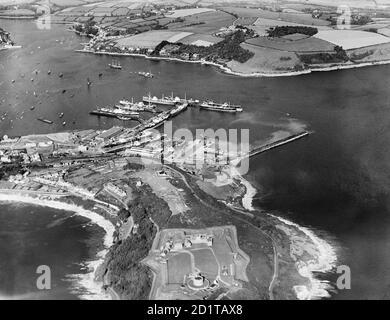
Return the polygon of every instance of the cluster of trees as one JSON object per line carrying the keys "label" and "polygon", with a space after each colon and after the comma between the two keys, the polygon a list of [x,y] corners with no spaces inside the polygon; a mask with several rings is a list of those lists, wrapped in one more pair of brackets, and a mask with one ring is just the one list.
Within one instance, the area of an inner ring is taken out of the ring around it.
{"label": "cluster of trees", "polygon": [[351,24],[354,25],[364,25],[369,23],[373,21],[372,20],[370,16],[366,15],[352,15],[351,18]]}
{"label": "cluster of trees", "polygon": [[84,32],[85,33],[88,35],[92,35],[93,36],[97,35],[98,31],[98,29],[96,25],[96,21],[95,21],[92,19],[91,19],[82,24],[78,24],[74,26],[74,29],[79,32],[82,33]]}
{"label": "cluster of trees", "polygon": [[299,26],[277,26],[271,28],[267,30],[267,33],[269,37],[282,37],[288,35],[297,33],[306,35],[311,36],[312,36],[318,33],[318,29],[313,27]]}
{"label": "cluster of trees", "polygon": [[[230,61],[233,60],[243,63],[253,57],[254,53],[241,47],[240,44],[246,40],[247,36],[245,32],[240,30],[228,36],[222,41],[214,44],[208,47],[198,46],[186,44],[179,43],[173,44],[178,46],[178,50],[174,53],[179,56],[183,54],[187,53],[191,55],[196,54],[201,58],[211,61],[221,59]],[[152,55],[159,55],[160,51],[167,45],[172,44],[167,41],[162,41],[155,49]]]}
{"label": "cluster of trees", "polygon": [[8,177],[11,175],[15,175],[19,173],[23,173],[22,174],[26,171],[22,171],[22,166],[17,164],[8,164],[10,165],[1,164],[0,167],[0,180]]}
{"label": "cluster of trees", "polygon": [[336,58],[341,60],[344,61],[348,61],[349,59],[349,58],[345,50],[340,46],[336,46],[335,45],[334,50],[336,53]]}
{"label": "cluster of trees", "polygon": [[12,44],[12,45],[14,44],[10,37],[10,34],[1,28],[0,29],[0,44],[4,43],[8,44]]}
{"label": "cluster of trees", "polygon": [[166,203],[149,190],[135,191],[132,194],[136,197],[129,205],[129,211],[124,209],[119,212],[119,216],[121,220],[126,220],[131,214],[134,220],[134,224],[138,225],[137,232],[123,241],[119,241],[112,247],[108,256],[108,267],[111,284],[121,297],[132,300],[147,299],[150,291],[152,280],[152,275],[148,267],[140,263],[148,254],[151,247],[157,230],[151,219],[160,226],[164,224],[169,218],[171,213]]}
{"label": "cluster of trees", "polygon": [[254,53],[241,47],[240,44],[246,40],[246,35],[243,31],[238,31],[233,34],[228,36],[222,41],[211,46],[211,49],[216,51],[218,57],[225,60],[235,60],[239,62],[243,63],[253,57]]}
{"label": "cluster of trees", "polygon": [[122,168],[125,170],[136,170],[136,171],[144,169],[144,165],[139,163],[129,162]]}
{"label": "cluster of trees", "polygon": [[303,63],[308,64],[313,64],[332,63],[336,63],[345,62],[349,60],[349,58],[345,50],[340,46],[335,46],[334,49],[334,53],[327,53],[325,52],[321,53],[309,54],[301,55],[300,58]]}

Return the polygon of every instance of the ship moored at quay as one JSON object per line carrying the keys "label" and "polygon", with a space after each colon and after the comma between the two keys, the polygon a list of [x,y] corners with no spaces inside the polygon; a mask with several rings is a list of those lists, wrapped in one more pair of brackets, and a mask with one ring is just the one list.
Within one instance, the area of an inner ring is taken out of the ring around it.
{"label": "ship moored at quay", "polygon": [[98,108],[92,111],[90,111],[90,114],[100,116],[115,117],[121,120],[140,120],[139,112],[122,110],[123,109],[118,109],[112,108],[105,107],[101,108]]}
{"label": "ship moored at quay", "polygon": [[208,100],[201,102],[198,100],[183,98],[177,97],[179,96],[174,97],[172,92],[172,96],[166,96],[162,95],[160,99],[156,96],[151,97],[150,93],[148,96],[143,96],[143,101],[149,103],[157,104],[160,105],[173,106],[177,104],[186,104],[192,107],[200,107],[200,109],[213,111],[228,112],[242,112],[243,108],[239,105],[234,105],[227,102],[221,103],[217,103],[211,100]]}

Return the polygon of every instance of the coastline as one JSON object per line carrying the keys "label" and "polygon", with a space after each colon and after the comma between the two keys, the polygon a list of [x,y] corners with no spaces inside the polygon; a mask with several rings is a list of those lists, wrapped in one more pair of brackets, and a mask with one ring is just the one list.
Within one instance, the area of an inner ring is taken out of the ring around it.
{"label": "coastline", "polygon": [[[113,235],[116,227],[108,220],[96,213],[85,209],[80,206],[63,202],[56,200],[44,200],[25,195],[0,193],[0,202],[16,202],[40,206],[43,206],[75,213],[75,214],[86,218],[103,229],[105,231],[104,242],[104,249],[98,252],[96,256],[96,260],[85,261],[85,267],[88,268],[88,273],[82,274],[68,275],[67,278],[76,284],[72,286],[73,293],[77,294],[79,298],[83,299],[98,300],[107,300],[111,299],[111,295],[103,290],[102,283],[95,280],[95,273],[99,265],[103,263],[106,255],[113,242]],[[80,289],[88,293],[79,294]]]}
{"label": "coastline", "polygon": [[[320,280],[315,277],[315,273],[326,273],[330,272],[335,268],[337,260],[336,250],[330,243],[316,235],[314,232],[307,227],[301,226],[284,218],[271,214],[267,213],[267,215],[279,221],[285,225],[292,227],[302,233],[314,244],[316,251],[316,260],[311,260],[307,262],[300,260],[296,257],[295,257],[293,248],[295,240],[299,241],[297,236],[292,234],[287,230],[282,230],[286,233],[290,240],[290,254],[293,259],[296,260],[296,267],[299,274],[303,277],[308,279],[310,283],[310,287],[303,285],[297,285],[293,287],[296,297],[300,300],[310,300],[330,297],[329,290],[332,288],[328,281]],[[252,204],[254,196],[256,195],[257,191],[250,182],[240,175],[236,169],[234,171],[237,175],[234,177],[239,178],[246,188],[246,192],[242,199],[242,203],[244,208],[249,211],[255,210]]]}
{"label": "coastline", "polygon": [[19,45],[15,45],[13,46],[8,46],[0,47],[0,51],[10,49],[19,49],[23,47]]}
{"label": "coastline", "polygon": [[263,72],[243,73],[234,71],[227,67],[223,65],[216,63],[207,61],[195,60],[192,61],[188,60],[184,60],[176,58],[162,57],[152,57],[144,54],[130,53],[99,52],[90,50],[82,49],[76,50],[76,52],[93,54],[98,55],[121,56],[140,57],[151,60],[161,60],[178,62],[187,63],[207,65],[213,66],[218,68],[227,74],[232,75],[249,78],[250,77],[287,77],[303,75],[309,74],[315,72],[327,72],[332,71],[352,69],[373,66],[390,64],[390,59],[388,60],[366,62],[347,64],[332,64],[322,65],[322,67],[311,67],[307,69],[299,71],[273,72],[275,73],[267,72]]}

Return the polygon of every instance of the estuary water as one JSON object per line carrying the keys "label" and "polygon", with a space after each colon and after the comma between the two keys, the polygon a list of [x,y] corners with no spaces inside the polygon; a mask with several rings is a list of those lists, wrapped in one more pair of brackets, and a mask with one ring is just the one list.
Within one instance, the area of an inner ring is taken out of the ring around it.
{"label": "estuary water", "polygon": [[[0,114],[7,113],[6,119],[0,122],[0,134],[10,136],[92,128],[108,128],[114,125],[134,126],[135,123],[92,116],[88,113],[97,106],[111,105],[124,97],[139,100],[150,91],[153,95],[170,94],[229,102],[243,105],[244,113],[236,115],[190,109],[174,119],[174,128],[227,128],[250,129],[250,143],[267,139],[273,134],[306,128],[315,132],[308,137],[252,158],[247,178],[258,190],[254,203],[257,207],[311,228],[338,247],[339,263],[350,266],[352,275],[352,289],[339,291],[333,299],[361,299],[386,298],[390,296],[390,214],[389,210],[390,146],[390,65],[280,78],[243,78],[224,74],[213,67],[165,61],[153,61],[140,58],[119,57],[123,70],[108,69],[112,57],[89,55],[75,52],[86,39],[67,31],[64,25],[55,25],[49,30],[39,30],[32,21],[0,21],[0,26],[11,33],[15,41],[23,48],[0,52]],[[157,76],[153,79],[145,79],[133,74],[139,71],[150,71]],[[53,125],[44,124],[36,120],[39,116],[55,121]],[[69,235],[72,241],[86,237],[82,232]],[[87,258],[82,252],[71,258],[80,262]],[[11,258],[15,251],[1,249]],[[69,291],[64,285],[63,298],[68,297]],[[9,206],[0,208],[9,217]],[[92,81],[91,87],[87,88],[87,77]],[[14,219],[24,219],[20,213]],[[62,119],[57,116],[61,112],[65,113]],[[45,224],[34,220],[34,225]],[[60,258],[67,262],[66,254]],[[63,269],[64,273],[75,271]]]}

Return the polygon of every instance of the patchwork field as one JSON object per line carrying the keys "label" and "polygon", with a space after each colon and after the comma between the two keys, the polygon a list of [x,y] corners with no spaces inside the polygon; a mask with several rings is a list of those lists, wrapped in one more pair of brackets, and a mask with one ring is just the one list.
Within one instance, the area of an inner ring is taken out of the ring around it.
{"label": "patchwork field", "polygon": [[382,44],[390,42],[390,38],[377,33],[369,32],[354,30],[321,30],[313,37],[323,40],[327,41],[334,44],[342,47],[346,50],[364,47]]}
{"label": "patchwork field", "polygon": [[[289,22],[283,20],[271,19],[259,18],[261,19],[256,19],[253,26],[249,26],[253,29],[261,36],[266,36],[267,34],[267,30],[272,27],[281,26],[313,26],[311,25],[294,22],[289,21]],[[327,26],[315,26],[317,29],[322,30],[330,30],[331,28]]]}
{"label": "patchwork field", "polygon": [[180,253],[172,257],[167,261],[168,279],[168,283],[171,284],[182,284],[184,280],[186,275],[192,272],[192,267],[191,258],[190,254],[183,252],[185,253]]}
{"label": "patchwork field", "polygon": [[202,45],[205,46],[220,42],[222,39],[211,35],[205,34],[193,34],[181,39],[180,42],[186,44]]}
{"label": "patchwork field", "polygon": [[246,43],[257,46],[279,50],[283,51],[298,52],[307,52],[330,51],[334,51],[334,47],[335,45],[327,41],[312,37],[308,37],[303,39],[294,40],[290,40],[285,38],[276,38],[260,37],[247,40]]}
{"label": "patchwork field", "polygon": [[176,10],[171,13],[166,14],[166,16],[173,18],[184,17],[190,16],[192,15],[199,14],[216,10],[209,8],[192,8],[190,9],[182,9]]}
{"label": "patchwork field", "polygon": [[128,37],[125,37],[117,40],[118,46],[135,47],[149,48],[153,48],[157,46],[160,42],[164,40],[172,42],[176,42],[185,37],[189,36],[191,33],[186,32],[182,32],[161,30],[154,31],[150,31]]}
{"label": "patchwork field", "polygon": [[220,28],[229,26],[235,21],[235,17],[227,13],[219,11],[213,11],[200,14],[193,15],[186,17],[183,22],[172,23],[168,25],[168,29],[181,30],[195,33],[206,34],[212,34],[218,31]]}
{"label": "patchwork field", "polygon": [[387,43],[379,45],[373,47],[353,49],[347,51],[348,56],[353,60],[357,62],[369,62],[385,60],[390,60],[390,43]]}
{"label": "patchwork field", "polygon": [[232,7],[228,7],[223,9],[226,11],[237,15],[241,18],[244,17],[252,17],[259,18],[259,20],[266,19],[283,21],[285,23],[294,23],[307,25],[322,26],[326,26],[330,24],[330,22],[324,20],[312,18],[311,14],[301,13],[279,12],[275,12],[261,9],[247,8]]}

